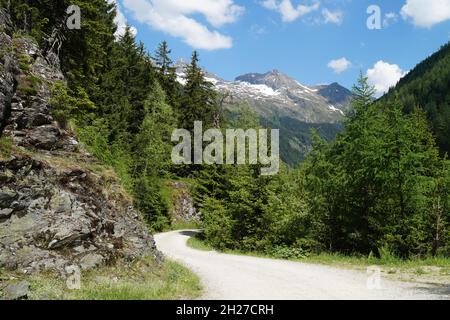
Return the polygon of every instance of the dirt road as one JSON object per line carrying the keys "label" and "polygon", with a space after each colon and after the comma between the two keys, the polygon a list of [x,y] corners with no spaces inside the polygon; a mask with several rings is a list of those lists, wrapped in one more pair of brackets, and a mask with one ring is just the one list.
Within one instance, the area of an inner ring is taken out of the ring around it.
{"label": "dirt road", "polygon": [[196,232],[192,231],[177,231],[156,235],[155,238],[158,249],[171,259],[178,261],[188,267],[200,277],[205,288],[204,299],[217,300],[221,299],[228,300],[269,300],[286,299],[290,300],[329,299],[390,299],[450,299],[449,288],[428,286],[410,283],[389,281],[381,278],[380,287],[377,286],[376,278],[370,278],[368,286],[368,274],[361,272],[319,265],[225,254],[195,250],[187,246],[186,241]]}

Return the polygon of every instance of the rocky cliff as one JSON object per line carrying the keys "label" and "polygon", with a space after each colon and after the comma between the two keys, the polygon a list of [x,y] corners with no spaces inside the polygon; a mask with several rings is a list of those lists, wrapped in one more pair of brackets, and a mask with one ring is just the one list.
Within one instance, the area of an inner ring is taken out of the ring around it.
{"label": "rocky cliff", "polygon": [[122,258],[129,260],[150,254],[160,259],[153,240],[140,216],[132,208],[131,200],[119,185],[113,171],[103,166],[94,158],[83,150],[74,135],[60,128],[52,117],[50,101],[52,87],[56,81],[64,81],[64,77],[59,68],[58,58],[52,54],[44,56],[32,38],[13,37],[11,24],[7,16],[0,10],[0,128],[2,145],[10,144],[9,148],[3,147],[0,157],[0,269],[19,270],[27,273],[51,269],[63,272],[67,266],[77,265],[86,270]]}

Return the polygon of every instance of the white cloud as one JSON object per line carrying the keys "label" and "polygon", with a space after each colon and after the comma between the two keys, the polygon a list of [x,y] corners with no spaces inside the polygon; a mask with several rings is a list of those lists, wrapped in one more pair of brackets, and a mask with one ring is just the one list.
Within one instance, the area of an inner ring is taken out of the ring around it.
{"label": "white cloud", "polygon": [[261,35],[267,33],[267,31],[266,27],[258,25],[259,24],[255,24],[251,26],[250,31],[255,35]]}
{"label": "white cloud", "polygon": [[210,30],[206,25],[201,23],[190,16],[198,14],[203,16],[209,24],[216,28],[235,22],[244,11],[243,7],[234,4],[234,0],[127,0],[123,0],[124,6],[132,12],[134,16],[139,22],[147,24],[151,27],[182,39],[187,44],[197,49],[214,50],[231,48],[233,44],[232,38],[222,34],[215,30]]}
{"label": "white cloud", "polygon": [[324,19],[324,23],[331,23],[339,25],[341,25],[343,21],[344,14],[343,12],[339,10],[335,11],[330,11],[330,10],[325,8],[325,9],[322,10],[322,14]]}
{"label": "white cloud", "polygon": [[418,27],[430,28],[436,24],[443,22],[450,19],[450,0],[406,0],[406,4],[402,7],[401,12],[401,16],[406,20],[412,20],[413,24]]}
{"label": "white cloud", "polygon": [[282,20],[285,22],[292,22],[305,15],[311,12],[318,10],[320,6],[320,2],[316,2],[310,5],[304,5],[300,4],[295,7],[290,0],[265,0],[262,2],[262,6],[270,10],[276,11],[281,14]]}
{"label": "white cloud", "polygon": [[344,57],[342,58],[330,61],[328,65],[329,68],[333,69],[334,72],[338,74],[339,74],[345,71],[351,66],[351,62]]}
{"label": "white cloud", "polygon": [[394,12],[390,12],[386,14],[385,15],[383,21],[383,27],[386,28],[397,22],[398,18],[398,15]]}
{"label": "white cloud", "polygon": [[[109,3],[114,3],[116,6],[116,10],[117,16],[116,14],[115,22],[117,26],[116,37],[121,36],[125,33],[125,30],[128,23],[126,18],[121,9],[121,7],[117,0],[108,0]],[[134,26],[130,26],[132,34],[135,36],[137,35],[137,30]]]}
{"label": "white cloud", "polygon": [[390,64],[383,61],[378,61],[373,68],[367,71],[368,82],[375,87],[377,96],[381,96],[385,93],[392,87],[396,85],[402,77],[406,75],[407,72],[404,72],[398,65],[394,64]]}

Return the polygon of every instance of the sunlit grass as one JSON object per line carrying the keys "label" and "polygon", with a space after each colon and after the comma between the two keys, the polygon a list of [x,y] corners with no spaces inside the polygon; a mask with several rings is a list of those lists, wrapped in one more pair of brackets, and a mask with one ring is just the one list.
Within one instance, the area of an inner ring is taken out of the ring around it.
{"label": "sunlit grass", "polygon": [[185,230],[189,230],[200,229],[201,225],[199,222],[195,221],[176,221],[174,222],[164,230],[165,232],[172,231]]}
{"label": "sunlit grass", "polygon": [[159,266],[152,257],[129,264],[120,262],[113,266],[107,266],[81,275],[81,290],[69,290],[64,279],[52,273],[44,273],[29,277],[15,274],[10,274],[4,278],[13,279],[17,282],[22,280],[29,281],[32,294],[29,298],[35,300],[159,300],[195,299],[201,295],[202,289],[198,277],[186,268],[175,262],[166,261]]}

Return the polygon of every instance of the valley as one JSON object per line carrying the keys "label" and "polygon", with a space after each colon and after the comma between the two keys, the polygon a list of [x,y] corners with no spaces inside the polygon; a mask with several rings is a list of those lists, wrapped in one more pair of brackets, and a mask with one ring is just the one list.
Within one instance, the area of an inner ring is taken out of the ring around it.
{"label": "valley", "polygon": [[[239,76],[233,81],[227,81],[205,70],[205,80],[211,83],[218,92],[223,96],[225,108],[232,114],[237,112],[237,106],[248,105],[260,115],[260,126],[280,130],[280,151],[281,159],[286,163],[295,167],[304,159],[311,149],[312,139],[312,131],[316,131],[324,139],[331,141],[342,129],[342,121],[349,110],[352,92],[337,83],[325,85],[306,86],[277,70],[273,70],[263,74],[252,73]],[[186,64],[179,61],[176,65],[178,83],[184,84]]]}

